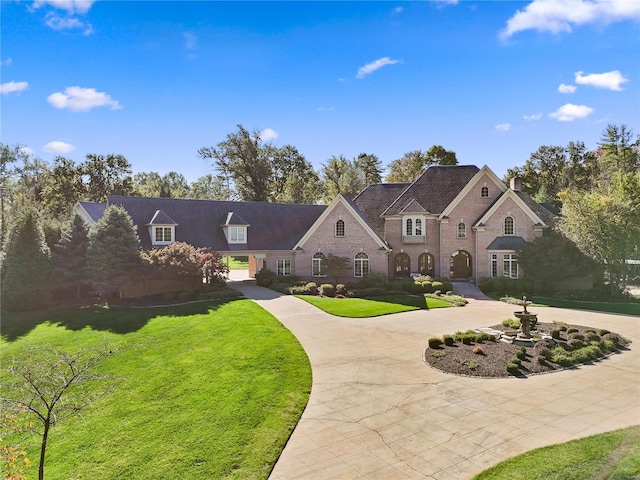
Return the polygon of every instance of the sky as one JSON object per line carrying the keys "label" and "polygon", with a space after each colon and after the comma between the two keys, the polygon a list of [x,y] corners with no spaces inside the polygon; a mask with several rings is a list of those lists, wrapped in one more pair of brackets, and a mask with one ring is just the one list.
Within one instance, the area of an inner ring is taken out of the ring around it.
{"label": "sky", "polygon": [[275,146],[294,145],[318,171],[333,155],[354,158],[360,153],[377,154],[384,167],[407,152],[439,145],[456,152],[459,164],[487,165],[500,177],[510,168],[522,164],[541,146],[581,141],[594,150],[608,124],[623,125],[640,134],[640,3],[636,0],[544,0],[522,1],[323,2],[105,1],[57,0],[1,1],[0,142],[19,146],[48,162],[61,155],[81,163],[87,154],[123,154],[136,172],[182,172],[190,182],[215,170],[196,154],[201,147],[215,146],[241,125]]}

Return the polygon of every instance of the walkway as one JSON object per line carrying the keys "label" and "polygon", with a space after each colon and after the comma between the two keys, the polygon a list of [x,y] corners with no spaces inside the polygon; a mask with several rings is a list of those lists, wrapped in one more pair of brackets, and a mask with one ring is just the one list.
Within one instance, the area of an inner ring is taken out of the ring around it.
{"label": "walkway", "polygon": [[411,312],[368,319],[346,319],[331,316],[294,297],[281,295],[250,283],[233,282],[233,286],[276,316],[299,340],[308,354],[313,370],[313,384],[309,403],[273,471],[270,479],[466,479],[500,461],[531,449],[640,423],[640,317],[546,308],[535,309],[543,321],[557,320],[604,328],[623,334],[633,341],[631,350],[596,363],[570,370],[522,379],[482,379],[449,375],[433,370],[423,363],[422,354],[430,336],[496,324],[512,315],[513,306],[493,301],[476,301],[466,307]]}

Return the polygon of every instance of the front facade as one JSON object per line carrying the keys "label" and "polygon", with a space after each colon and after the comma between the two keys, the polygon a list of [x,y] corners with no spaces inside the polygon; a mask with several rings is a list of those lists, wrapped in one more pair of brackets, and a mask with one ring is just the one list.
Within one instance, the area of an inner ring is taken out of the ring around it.
{"label": "front facade", "polygon": [[[210,247],[225,256],[249,256],[251,276],[265,267],[281,275],[294,275],[320,283],[327,274],[327,259],[329,255],[349,258],[350,265],[340,282],[355,281],[373,272],[385,273],[390,280],[419,274],[460,279],[503,276],[518,278],[521,274],[517,260],[517,251],[522,245],[542,235],[553,220],[553,213],[533,201],[519,189],[517,181],[507,188],[488,167],[462,166],[431,166],[414,183],[375,184],[365,188],[353,201],[339,195],[329,206],[277,204],[258,202],[233,202],[110,196],[107,203],[124,206],[137,226],[143,248],[163,247],[179,240],[198,247]],[[106,205],[80,201],[75,209],[90,223],[97,221]]]}

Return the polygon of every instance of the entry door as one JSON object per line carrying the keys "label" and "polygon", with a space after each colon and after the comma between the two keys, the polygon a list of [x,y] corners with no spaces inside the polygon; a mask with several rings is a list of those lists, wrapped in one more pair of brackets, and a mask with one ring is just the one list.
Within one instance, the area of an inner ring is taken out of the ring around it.
{"label": "entry door", "polygon": [[450,266],[450,278],[468,278],[472,276],[472,271],[471,256],[467,251],[460,250],[453,253],[451,257]]}

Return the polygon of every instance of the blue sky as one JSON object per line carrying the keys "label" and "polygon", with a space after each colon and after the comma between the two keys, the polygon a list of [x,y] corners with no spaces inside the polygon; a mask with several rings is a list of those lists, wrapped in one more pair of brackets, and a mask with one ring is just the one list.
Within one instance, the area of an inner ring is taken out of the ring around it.
{"label": "blue sky", "polygon": [[509,167],[523,164],[541,145],[563,145],[579,139],[594,149],[607,124],[624,124],[640,134],[640,3],[635,0],[587,0],[377,2],[215,2],[38,0],[34,1],[1,1],[1,142],[23,145],[40,158],[51,160],[59,154],[82,162],[87,153],[121,153],[132,163],[134,171],[181,172],[191,181],[213,170],[196,155],[200,147],[218,144],[241,123],[246,129],[263,131],[263,139],[277,146],[292,144],[318,169],[333,155],[356,156],[362,152],[378,155],[385,166],[408,151],[439,145],[456,152],[460,164],[488,165],[501,177]]}

